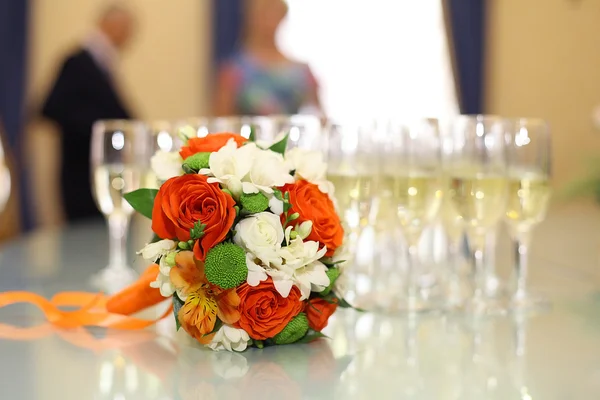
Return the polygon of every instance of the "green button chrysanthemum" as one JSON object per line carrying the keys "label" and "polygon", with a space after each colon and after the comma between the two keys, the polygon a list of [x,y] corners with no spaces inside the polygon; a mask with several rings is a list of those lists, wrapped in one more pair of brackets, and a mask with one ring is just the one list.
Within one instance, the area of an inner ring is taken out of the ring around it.
{"label": "green button chrysanthemum", "polygon": [[269,205],[269,200],[264,194],[259,192],[250,194],[243,193],[240,198],[240,202],[243,208],[247,211],[251,213],[257,213],[265,211]]}
{"label": "green button chrysanthemum", "polygon": [[246,261],[246,255],[244,250],[240,247],[232,243],[222,243],[209,250],[205,260],[205,273],[208,281],[224,289],[234,288],[246,280],[248,272]]}
{"label": "green button chrysanthemum", "polygon": [[185,159],[183,163],[183,167],[184,171],[191,171],[197,173],[200,169],[209,167],[209,159],[211,153],[206,152],[197,153],[192,155]]}
{"label": "green button chrysanthemum", "polygon": [[333,287],[335,282],[339,276],[341,271],[337,268],[330,268],[326,271],[326,275],[327,275],[330,281],[330,282],[329,286],[320,293],[320,294],[324,296],[328,295],[331,291]]}
{"label": "green button chrysanthemum", "polygon": [[273,337],[273,342],[278,345],[282,345],[289,344],[293,343],[301,339],[307,333],[309,326],[307,317],[305,313],[300,313],[292,319],[285,327],[282,331]]}

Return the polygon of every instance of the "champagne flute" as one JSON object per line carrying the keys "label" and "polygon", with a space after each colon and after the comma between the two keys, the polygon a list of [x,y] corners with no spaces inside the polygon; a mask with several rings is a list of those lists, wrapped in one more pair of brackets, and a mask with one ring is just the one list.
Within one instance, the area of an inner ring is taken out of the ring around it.
{"label": "champagne flute", "polygon": [[[380,159],[382,176],[380,185],[382,193],[381,208],[388,206],[396,211],[396,216],[405,238],[408,248],[408,264],[405,280],[406,291],[403,298],[392,307],[396,311],[414,313],[433,311],[439,308],[435,296],[431,296],[421,289],[423,278],[430,274],[426,274],[420,259],[418,248],[423,231],[436,218],[442,199],[441,150],[441,143],[438,123],[437,119],[423,119],[400,124],[390,123],[387,135],[382,144]],[[435,286],[435,279],[429,279]]]}
{"label": "champagne flute", "polygon": [[327,165],[327,179],[333,183],[335,187],[336,206],[341,217],[345,232],[345,246],[351,254],[352,261],[347,266],[341,281],[344,288],[344,298],[354,305],[364,309],[373,309],[379,301],[374,292],[374,278],[373,264],[374,258],[371,252],[364,255],[357,253],[358,245],[362,232],[372,221],[378,176],[377,147],[378,124],[374,121],[329,121],[326,130],[326,144],[325,149]]}
{"label": "champagne flute", "polygon": [[497,226],[506,208],[506,196],[507,192],[505,139],[507,130],[506,121],[496,117],[480,115],[476,116],[460,116],[452,123],[452,151],[448,158],[445,170],[450,183],[448,197],[455,211],[462,219],[473,255],[473,266],[475,274],[475,289],[472,297],[466,305],[467,311],[476,314],[500,314],[505,311],[498,298],[489,297],[486,290],[487,276],[485,261],[486,235]]}
{"label": "champagne flute", "polygon": [[551,140],[548,126],[545,121],[537,119],[519,119],[513,123],[507,150],[509,166],[508,171],[508,205],[504,216],[514,243],[516,286],[511,305],[518,310],[533,310],[549,305],[548,300],[542,297],[536,297],[527,290],[528,266],[528,252],[533,228],[545,219],[551,196],[550,177]]}
{"label": "champagne flute", "polygon": [[[462,307],[470,294],[465,284],[466,279],[464,268],[465,261],[463,247],[465,243],[464,238],[465,233],[462,218],[456,211],[448,194],[451,185],[451,181],[448,176],[444,176],[444,195],[440,209],[439,218],[445,234],[447,242],[447,251],[446,255],[447,267],[447,307],[451,309]],[[442,138],[442,163],[446,162],[448,157],[451,157],[453,150],[453,141],[452,136],[448,134],[444,134]]]}
{"label": "champagne flute", "polygon": [[376,121],[345,121],[341,122],[330,122],[327,131],[326,157],[328,165],[327,177],[334,185],[339,209],[350,235],[357,236],[360,230],[368,225],[372,217],[373,205],[373,199],[376,193],[378,169],[377,154],[377,136],[378,127]]}
{"label": "champagne flute", "polygon": [[91,162],[93,193],[98,207],[107,220],[109,232],[109,262],[106,268],[94,277],[92,282],[95,286],[112,291],[117,290],[125,286],[135,279],[136,273],[127,263],[126,251],[127,237],[130,218],[134,211],[127,201],[123,198],[124,194],[139,189],[144,172],[149,168],[148,163],[151,144],[147,129],[141,122],[122,120],[97,121],[93,126],[91,150]]}

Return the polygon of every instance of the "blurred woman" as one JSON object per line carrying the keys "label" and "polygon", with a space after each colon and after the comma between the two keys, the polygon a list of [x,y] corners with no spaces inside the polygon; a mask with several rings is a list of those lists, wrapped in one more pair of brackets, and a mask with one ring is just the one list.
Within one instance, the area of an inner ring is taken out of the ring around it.
{"label": "blurred woman", "polygon": [[287,13],[287,5],[281,0],[245,0],[244,24],[241,39],[241,47],[219,70],[214,102],[214,113],[219,116],[236,115],[255,115],[294,114],[306,109],[320,112],[317,83],[308,65],[289,60],[277,48],[275,41],[277,29]]}

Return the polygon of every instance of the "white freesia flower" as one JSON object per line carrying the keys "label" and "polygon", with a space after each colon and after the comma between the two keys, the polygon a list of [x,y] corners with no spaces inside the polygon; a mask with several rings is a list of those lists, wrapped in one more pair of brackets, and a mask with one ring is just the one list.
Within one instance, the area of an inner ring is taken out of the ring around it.
{"label": "white freesia flower", "polygon": [[261,192],[270,197],[274,194],[273,187],[280,187],[286,184],[294,182],[294,178],[290,175],[285,163],[282,155],[270,150],[260,150],[254,153],[254,159],[248,175],[243,184],[243,193],[256,193]]}
{"label": "white freesia flower", "polygon": [[207,182],[211,183],[218,182],[231,191],[235,198],[239,198],[242,192],[242,181],[249,173],[256,157],[258,150],[255,144],[250,143],[238,148],[234,139],[229,139],[226,145],[217,151],[210,154],[209,162],[209,168],[200,169],[199,173],[210,177]]}
{"label": "white freesia flower", "polygon": [[271,212],[277,215],[279,215],[283,214],[284,209],[284,205],[283,201],[278,199],[273,195],[269,200],[269,208]]}
{"label": "white freesia flower", "polygon": [[[273,267],[276,271],[266,271],[268,274],[273,276],[273,281],[279,280],[279,286],[289,294],[292,285],[296,285],[300,289],[301,295],[300,301],[306,299],[310,296],[311,291],[319,292],[325,289],[329,285],[330,281],[326,273],[327,267],[319,261],[325,254],[327,250],[325,246],[319,250],[319,243],[314,241],[306,241],[305,243],[299,235],[294,239],[290,239],[292,227],[288,227],[285,232],[285,237],[287,246],[281,248],[279,252],[282,259],[282,263]],[[278,285],[274,285],[283,297],[287,296],[279,290]]]}
{"label": "white freesia flower", "polygon": [[234,242],[252,254],[267,266],[273,263],[281,264],[281,259],[278,252],[284,239],[284,231],[279,216],[268,212],[263,212],[251,215],[243,219],[234,227],[235,233],[234,238]]}
{"label": "white freesia flower", "polygon": [[235,351],[240,352],[245,350],[250,340],[248,333],[243,330],[224,324],[216,333],[212,340],[207,346],[216,351],[222,350]]}
{"label": "white freesia flower", "polygon": [[175,289],[170,280],[170,274],[171,266],[166,261],[166,257],[175,250],[176,246],[175,242],[167,239],[168,240],[161,240],[157,242],[148,244],[141,250],[137,254],[141,254],[144,259],[148,261],[155,262],[160,257],[161,259],[159,263],[159,273],[155,281],[151,282],[150,287],[159,288],[162,296],[167,297],[172,296],[175,291]]}
{"label": "white freesia flower", "polygon": [[324,162],[322,153],[316,151],[312,151],[296,147],[287,151],[285,155],[285,161],[289,170],[294,170],[296,178],[305,180],[318,186],[319,190],[322,192],[333,196],[334,192],[334,186],[331,182],[327,180],[326,174],[327,170],[327,163]]}
{"label": "white freesia flower", "polygon": [[303,240],[307,238],[310,234],[312,232],[312,228],[313,224],[312,221],[308,220],[296,225],[295,230],[298,234]]}
{"label": "white freesia flower", "polygon": [[246,253],[246,262],[248,269],[247,281],[248,285],[254,287],[258,285],[262,281],[266,280],[268,276],[264,268],[260,265],[255,262],[254,257],[251,253]]}
{"label": "white freesia flower", "polygon": [[173,177],[180,176],[184,173],[182,166],[183,160],[178,152],[170,152],[159,150],[151,157],[151,166],[152,170],[158,179],[162,181],[165,181]]}

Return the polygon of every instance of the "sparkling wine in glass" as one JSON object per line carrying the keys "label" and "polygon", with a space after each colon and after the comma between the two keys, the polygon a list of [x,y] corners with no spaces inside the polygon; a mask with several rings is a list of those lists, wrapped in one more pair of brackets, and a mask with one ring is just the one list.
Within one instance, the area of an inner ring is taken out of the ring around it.
{"label": "sparkling wine in glass", "polygon": [[366,227],[370,223],[373,216],[373,200],[377,193],[377,183],[379,167],[377,160],[377,123],[373,121],[346,121],[342,122],[331,122],[327,129],[326,157],[328,165],[327,177],[334,185],[339,210],[349,235],[358,235],[361,229]]}
{"label": "sparkling wine in glass", "polygon": [[327,164],[327,179],[334,184],[338,211],[341,217],[345,232],[345,246],[351,254],[351,259],[342,278],[345,298],[355,306],[366,309],[372,309],[376,306],[378,293],[374,293],[375,279],[373,265],[375,257],[372,252],[358,252],[369,248],[360,244],[368,239],[366,228],[374,221],[374,200],[376,195],[378,174],[377,122],[373,121],[339,120],[328,122],[326,130],[326,143],[324,147]]}
{"label": "sparkling wine in glass", "polygon": [[551,141],[548,125],[545,121],[537,119],[520,119],[513,122],[507,147],[508,161],[508,201],[504,219],[507,224],[513,242],[515,261],[515,289],[512,299],[512,307],[519,311],[527,311],[539,309],[549,305],[548,299],[541,296],[533,294],[527,288],[529,246],[534,227],[545,219],[551,196],[550,175]]}
{"label": "sparkling wine in glass", "polygon": [[486,290],[487,274],[485,261],[486,235],[491,231],[495,230],[498,223],[502,218],[506,209],[507,186],[507,164],[505,143],[507,131],[507,121],[496,117],[480,115],[476,116],[460,116],[452,123],[452,151],[448,158],[444,169],[449,179],[448,198],[457,215],[461,217],[473,256],[473,266],[475,279],[473,295],[466,304],[467,312],[474,314],[502,314],[506,310],[499,299],[489,296]]}
{"label": "sparkling wine in glass", "polygon": [[434,119],[420,119],[420,120],[398,123],[390,122],[386,137],[382,142],[379,159],[381,174],[380,182],[381,198],[379,206],[382,209],[389,208],[396,211],[396,219],[400,226],[408,248],[408,264],[405,277],[405,292],[391,307],[393,311],[411,314],[438,310],[441,306],[439,288],[435,274],[421,262],[419,255],[419,245],[423,231],[436,219],[442,199],[443,185],[441,163],[441,145],[438,121]]}
{"label": "sparkling wine in glass", "polygon": [[148,168],[151,147],[148,133],[144,124],[135,121],[119,120],[97,121],[93,126],[91,150],[92,189],[97,206],[107,220],[109,233],[109,264],[93,278],[93,284],[102,289],[113,291],[125,286],[135,279],[137,273],[127,264],[127,237],[130,218],[135,211],[124,198],[124,194],[139,189],[145,172]]}

